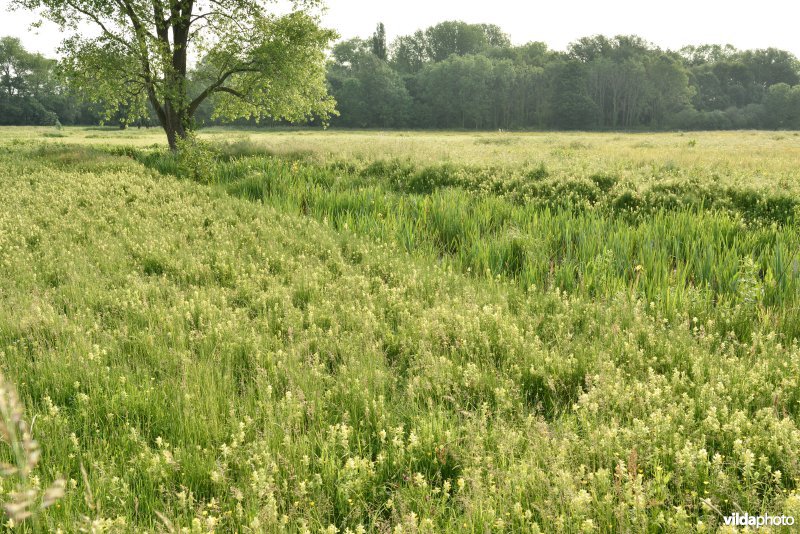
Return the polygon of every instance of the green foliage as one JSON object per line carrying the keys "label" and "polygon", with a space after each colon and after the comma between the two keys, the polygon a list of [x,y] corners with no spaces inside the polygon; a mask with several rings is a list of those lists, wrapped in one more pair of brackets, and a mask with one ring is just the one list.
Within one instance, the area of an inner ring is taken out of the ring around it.
{"label": "green foliage", "polygon": [[383,61],[388,61],[388,52],[385,27],[383,23],[379,23],[371,39],[371,51],[377,58]]}
{"label": "green foliage", "polygon": [[0,125],[17,125],[26,124],[48,126],[58,125],[62,122],[69,124],[79,123],[96,122],[98,117],[87,110],[88,106],[81,103],[77,97],[66,92],[55,76],[55,61],[47,59],[38,54],[32,54],[25,50],[17,38],[3,37],[0,41]]}
{"label": "green foliage", "polygon": [[[242,30],[240,22],[232,23],[226,36],[230,41],[205,49],[203,63],[195,76],[208,81],[212,93],[217,93],[213,117],[229,120],[240,118],[259,120],[266,118],[299,122],[318,116],[324,123],[334,112],[334,100],[326,93],[325,78],[325,50],[337,34],[333,31],[320,28],[316,19],[304,12],[298,11],[282,17],[261,16],[254,18],[248,30]],[[228,66],[244,57],[247,64],[223,80],[208,74],[232,69]]]}
{"label": "green foliage", "polygon": [[[14,51],[20,47],[8,38],[0,63],[6,62],[5,95],[0,91],[0,122],[11,124],[95,123],[100,120],[122,126],[166,124],[170,141],[199,126],[230,122],[242,126],[303,124],[357,128],[418,128],[494,130],[558,129],[717,130],[800,128],[796,93],[800,83],[800,63],[792,54],[773,48],[741,51],[729,46],[707,45],[665,51],[635,35],[584,37],[571,44],[566,52],[551,51],[541,41],[514,46],[499,27],[449,20],[386,43],[386,28],[380,23],[371,37],[336,43],[330,61],[324,52],[336,35],[319,26],[314,2],[298,4],[298,9],[285,16],[271,15],[259,1],[224,0],[229,16],[203,2],[193,3],[194,23],[184,28],[185,17],[168,17],[180,36],[190,35],[185,46],[154,30],[141,37],[129,28],[130,14],[106,20],[119,6],[132,5],[134,15],[155,25],[158,17],[148,4],[133,0],[99,8],[90,0],[65,5],[59,0],[16,0],[19,5],[45,7],[45,14],[59,22],[80,19],[103,23],[108,31],[92,41],[76,36],[64,43],[66,55],[59,70],[84,92],[78,97],[66,94],[54,72],[54,61]],[[146,51],[152,82],[141,81],[142,45]],[[31,89],[30,94],[7,96],[18,84]],[[198,61],[194,65],[182,51],[190,45]],[[20,76],[13,75],[21,57],[26,68]]]}
{"label": "green foliage", "polygon": [[772,128],[787,129],[800,129],[800,84],[792,87],[785,83],[781,83],[770,86],[764,100],[764,110],[766,117],[766,121]]}
{"label": "green foliage", "polygon": [[[335,107],[325,88],[324,51],[336,36],[335,32],[321,28],[313,11],[317,2],[296,3],[289,14],[278,16],[269,12],[264,3],[254,0],[223,0],[208,2],[122,0],[114,3],[91,0],[14,0],[14,6],[37,11],[70,35],[62,43],[61,74],[89,101],[102,103],[107,121],[118,114],[122,126],[149,117],[151,108],[164,129],[171,149],[194,128],[194,116],[201,104],[211,97],[215,97],[214,116],[229,120],[241,118],[299,121],[317,117],[326,122]],[[96,38],[75,31],[83,25],[93,26],[97,32]],[[190,64],[193,55],[201,59],[193,71]]]}
{"label": "green foliage", "polygon": [[585,69],[579,63],[570,62],[555,66],[554,89],[552,93],[550,106],[551,112],[551,121],[559,128],[569,130],[592,128],[597,126],[600,110],[597,105],[590,97],[586,88],[586,76]]}
{"label": "green foliage", "polygon": [[176,158],[176,175],[189,178],[202,183],[210,183],[215,165],[215,150],[210,144],[199,139],[194,135],[190,134],[184,139],[179,140],[177,146],[177,153],[173,156],[166,156]]}
{"label": "green foliage", "polygon": [[471,55],[469,56],[453,56],[446,60],[429,66],[422,70],[417,81],[420,94],[420,105],[425,111],[428,123],[435,127],[453,127],[481,129],[490,126],[489,114],[491,110],[494,75],[492,62],[484,56]]}
{"label": "green foliage", "polygon": [[481,53],[491,47],[510,47],[510,39],[498,26],[485,24],[469,24],[459,21],[446,21],[426,29],[424,34],[425,38],[424,45],[427,57],[434,62],[444,61],[453,55],[463,56]]}
{"label": "green foliage", "polygon": [[[586,178],[568,178],[553,174],[542,164],[515,169],[447,164],[420,167],[404,160],[378,160],[360,166],[336,161],[320,167],[306,158],[291,160],[257,157],[219,163],[204,179],[223,184],[229,192],[317,218],[336,227],[359,231],[412,251],[425,251],[448,258],[460,271],[509,277],[524,287],[556,288],[607,296],[628,287],[668,317],[675,318],[685,298],[693,299],[692,313],[712,317],[721,335],[731,330],[748,337],[746,324],[762,321],[763,308],[738,309],[737,276],[742,258],[753,258],[763,271],[771,268],[782,282],[759,302],[770,310],[768,325],[790,338],[800,335],[800,319],[782,307],[800,297],[800,275],[786,266],[786,254],[800,243],[794,227],[800,205],[795,196],[703,182],[660,181],[639,188],[610,173],[595,173]],[[614,270],[605,269],[601,283],[595,281],[597,270],[581,271],[607,249],[613,251]],[[150,155],[136,156],[149,165]],[[169,167],[160,166],[161,172],[174,173]]]}
{"label": "green foliage", "polygon": [[334,61],[328,69],[328,82],[332,93],[337,101],[338,111],[341,117],[334,123],[338,125],[357,127],[378,126],[386,128],[400,127],[407,123],[411,105],[411,98],[401,77],[383,60],[372,51],[368,50],[367,43],[357,38],[338,44],[334,49]]}
{"label": "green foliage", "polygon": [[[572,43],[567,54],[552,53],[541,42],[512,47],[497,28],[450,21],[396,39],[388,63],[405,78],[405,85],[412,100],[409,124],[425,128],[496,129],[547,128],[563,129],[622,128],[738,129],[763,127],[776,128],[794,123],[785,119],[793,104],[776,96],[771,99],[772,115],[764,109],[770,87],[781,83],[794,84],[800,73],[800,64],[791,54],[773,49],[746,51],[717,47],[686,48],[679,53],[662,50],[636,36],[590,37]],[[340,125],[382,126],[374,117],[374,109],[396,107],[406,113],[407,102],[393,101],[388,93],[370,100],[360,96],[369,94],[356,81],[336,82],[336,69],[353,59],[351,54],[341,54],[329,73],[333,92],[344,105]],[[353,47],[357,40],[342,45],[367,52],[372,48],[364,42]]]}

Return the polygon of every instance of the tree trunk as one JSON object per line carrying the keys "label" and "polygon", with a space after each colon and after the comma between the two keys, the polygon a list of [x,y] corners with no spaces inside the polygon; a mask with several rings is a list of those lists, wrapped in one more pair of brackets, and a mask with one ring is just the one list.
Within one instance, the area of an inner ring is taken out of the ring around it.
{"label": "tree trunk", "polygon": [[164,106],[164,117],[162,121],[162,126],[167,136],[169,147],[172,152],[177,151],[178,145],[178,141],[186,138],[189,131],[189,119],[185,111],[176,108],[171,101],[167,100]]}
{"label": "tree trunk", "polygon": [[[194,0],[183,0],[179,2],[170,2],[170,19],[164,20],[163,12],[158,15],[157,34],[168,50],[170,49],[169,36],[170,28],[173,35],[173,42],[171,47],[172,57],[171,63],[173,71],[166,76],[165,84],[174,96],[167,97],[164,102],[162,112],[157,115],[167,136],[169,147],[174,153],[178,148],[178,142],[186,138],[191,129],[191,113],[187,100],[186,83],[187,61],[187,52],[189,32],[194,4]],[[151,101],[156,99],[155,93],[151,91]],[[153,2],[156,7],[160,4]]]}

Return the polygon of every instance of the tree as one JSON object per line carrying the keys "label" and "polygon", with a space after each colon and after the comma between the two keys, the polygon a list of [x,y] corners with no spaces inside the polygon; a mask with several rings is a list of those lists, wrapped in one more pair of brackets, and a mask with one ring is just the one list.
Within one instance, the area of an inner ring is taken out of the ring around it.
{"label": "tree", "polygon": [[[336,36],[335,32],[321,28],[314,12],[319,0],[296,0],[291,12],[281,16],[268,12],[264,0],[13,0],[13,5],[37,11],[44,17],[58,24],[62,30],[76,30],[86,24],[92,24],[99,32],[98,37],[90,38],[75,34],[62,43],[62,71],[77,89],[92,99],[102,102],[109,117],[121,109],[126,110],[128,123],[147,115],[147,104],[153,107],[173,151],[179,139],[185,138],[193,127],[193,115],[207,98],[215,97],[215,116],[223,119],[252,118],[257,120],[268,117],[293,121],[318,116],[325,120],[334,112],[334,100],[326,94],[324,50]],[[197,93],[190,92],[190,74],[201,83]],[[201,67],[192,73],[190,64],[202,58]]]}
{"label": "tree", "polygon": [[677,59],[663,54],[648,63],[646,67],[648,80],[651,87],[651,96],[650,113],[651,123],[656,126],[663,126],[669,116],[680,112],[690,106],[690,99],[692,95],[692,89],[689,85],[687,72]]}
{"label": "tree", "polygon": [[388,60],[388,52],[386,38],[386,31],[383,23],[379,23],[376,30],[371,39],[372,53],[378,58],[384,61]]}
{"label": "tree", "polygon": [[365,56],[370,53],[370,43],[360,38],[354,38],[339,42],[334,46],[332,51],[333,61],[330,65],[334,68],[343,69],[351,69],[356,67],[360,62],[364,61]]}
{"label": "tree", "polygon": [[435,62],[443,61],[452,55],[459,55],[478,54],[491,47],[510,47],[510,40],[498,26],[485,24],[470,24],[459,21],[445,21],[427,29],[424,34],[428,57]]}
{"label": "tree", "polygon": [[49,60],[38,54],[32,54],[25,50],[18,38],[5,37],[0,40],[0,110],[0,124],[18,124],[51,125],[58,123],[58,115],[43,104],[52,103],[53,97],[57,95],[57,88],[54,81],[53,70],[54,61]]}
{"label": "tree", "polygon": [[492,63],[488,58],[478,55],[454,56],[444,61],[428,65],[419,75],[422,108],[425,112],[431,126],[447,128],[485,128],[491,124],[490,119],[492,101],[493,67]]}
{"label": "tree", "polygon": [[779,83],[770,87],[765,97],[764,104],[766,111],[766,117],[769,127],[783,129],[795,129],[800,128],[800,85],[792,87],[785,83]]}
{"label": "tree", "polygon": [[800,61],[791,53],[773,48],[759,50],[752,50],[742,53],[741,60],[751,71],[755,82],[764,88],[781,83],[796,85],[800,82]]}
{"label": "tree", "polygon": [[555,54],[549,50],[547,44],[542,42],[530,42],[513,49],[513,54],[517,62],[527,65],[538,67],[544,67],[548,62],[552,60]]}
{"label": "tree", "polygon": [[598,35],[590,37],[583,37],[570,44],[568,48],[568,52],[571,58],[576,59],[582,62],[587,63],[595,61],[601,58],[608,58],[612,55],[613,44],[608,38],[602,35]]}
{"label": "tree", "polygon": [[3,37],[0,41],[0,92],[10,96],[32,95],[45,90],[52,90],[52,78],[51,73],[54,62],[38,54],[33,54],[26,51],[18,38],[10,37]]}
{"label": "tree", "polygon": [[390,68],[387,62],[375,56],[369,43],[360,39],[352,39],[338,44],[333,49],[333,59],[328,70],[328,79],[332,93],[336,99],[341,113],[341,118],[336,120],[335,124],[358,127],[400,127],[406,123],[411,103],[411,98],[402,79],[398,73]]}
{"label": "tree", "polygon": [[597,106],[587,93],[586,86],[586,76],[582,64],[574,61],[568,61],[561,64],[552,65],[553,86],[551,108],[551,124],[558,128],[570,130],[583,129],[590,129],[596,127],[599,114]]}
{"label": "tree", "polygon": [[709,44],[698,46],[686,46],[680,49],[679,53],[688,66],[696,66],[723,61],[731,59],[738,54],[737,49],[729,44],[724,45]]}
{"label": "tree", "polygon": [[730,100],[725,91],[725,88],[715,73],[712,64],[703,64],[692,68],[690,72],[690,83],[694,90],[694,95],[691,102],[698,111],[707,111],[724,109],[730,106]]}
{"label": "tree", "polygon": [[391,63],[394,69],[402,74],[416,74],[423,68],[428,60],[425,37],[423,31],[418,31],[411,35],[398,37],[392,44]]}

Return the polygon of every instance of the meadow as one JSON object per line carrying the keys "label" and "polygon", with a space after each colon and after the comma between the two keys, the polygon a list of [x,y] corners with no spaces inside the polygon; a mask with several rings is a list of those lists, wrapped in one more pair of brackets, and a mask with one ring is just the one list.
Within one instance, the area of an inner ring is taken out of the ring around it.
{"label": "meadow", "polygon": [[[723,519],[734,513],[800,516],[800,181],[800,137],[796,132],[640,133],[489,133],[202,130],[199,143],[176,156],[165,149],[161,131],[90,128],[0,128],[0,339],[2,460],[18,467],[0,478],[0,500],[35,512],[16,522],[8,512],[1,528],[15,532],[564,532],[739,532]],[[39,511],[43,493],[55,481],[64,480],[64,494]],[[13,435],[23,420],[40,446],[37,452]]]}

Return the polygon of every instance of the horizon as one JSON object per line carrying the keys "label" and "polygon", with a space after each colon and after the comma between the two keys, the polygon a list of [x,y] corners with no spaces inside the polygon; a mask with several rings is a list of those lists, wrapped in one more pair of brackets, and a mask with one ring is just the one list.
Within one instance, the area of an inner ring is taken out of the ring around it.
{"label": "horizon", "polygon": [[[361,0],[340,0],[328,4],[322,17],[323,23],[340,33],[340,40],[369,37],[381,21],[385,24],[389,43],[397,38],[448,20],[498,25],[515,46],[535,41],[546,43],[550,50],[565,51],[576,39],[597,35],[636,35],[661,49],[677,51],[683,47],[708,44],[731,45],[740,50],[775,48],[788,51],[800,58],[800,44],[793,26],[800,14],[800,5],[786,6],[777,0],[764,0],[757,12],[736,12],[720,1],[701,3],[679,0],[658,17],[637,15],[637,4],[629,0],[619,0],[601,5],[581,0],[575,5],[552,5],[521,9],[513,7],[518,1],[500,0],[491,6],[471,6],[449,0],[430,5],[419,0],[410,0],[402,5],[365,2]],[[0,11],[4,12],[0,25],[0,36],[18,37],[26,49],[53,58],[64,36],[54,24],[47,22],[37,31],[29,26],[39,18],[31,13],[21,10],[8,12],[10,0],[0,0]],[[688,11],[694,12],[691,17],[685,17]],[[783,13],[775,20],[775,12]]]}

